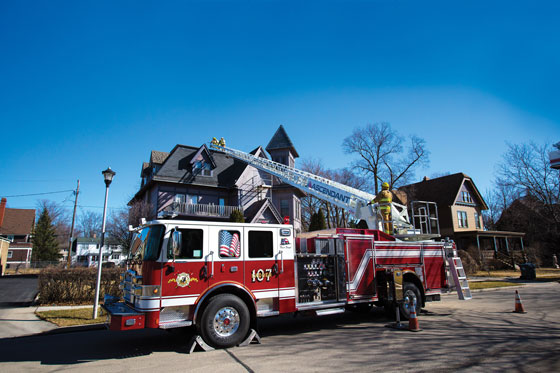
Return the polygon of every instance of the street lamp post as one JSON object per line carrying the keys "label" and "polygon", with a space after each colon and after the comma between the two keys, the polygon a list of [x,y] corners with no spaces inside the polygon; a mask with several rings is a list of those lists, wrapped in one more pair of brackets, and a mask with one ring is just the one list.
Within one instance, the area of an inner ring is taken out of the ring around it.
{"label": "street lamp post", "polygon": [[109,187],[116,173],[109,167],[102,172],[106,186],[104,208],[103,213],[102,228],[98,259],[98,269],[96,287],[94,303],[93,316],[93,320],[97,317],[99,301],[100,284],[101,280],[102,266],[102,252],[104,244],[104,239],[106,223],[106,214],[108,197]]}

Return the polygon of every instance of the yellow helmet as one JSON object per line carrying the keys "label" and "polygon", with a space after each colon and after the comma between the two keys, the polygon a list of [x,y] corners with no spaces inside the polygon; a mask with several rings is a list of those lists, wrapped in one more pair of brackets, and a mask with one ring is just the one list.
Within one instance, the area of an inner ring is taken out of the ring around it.
{"label": "yellow helmet", "polygon": [[382,189],[384,190],[388,190],[389,188],[389,184],[387,182],[383,182],[385,183],[382,183]]}

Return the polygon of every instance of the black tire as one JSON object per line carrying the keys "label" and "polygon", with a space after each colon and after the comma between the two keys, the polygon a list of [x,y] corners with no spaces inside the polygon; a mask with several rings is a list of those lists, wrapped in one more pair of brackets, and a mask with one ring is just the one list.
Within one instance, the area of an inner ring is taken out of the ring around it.
{"label": "black tire", "polygon": [[247,334],[250,326],[250,318],[249,311],[245,303],[241,299],[234,295],[228,294],[219,294],[210,299],[207,305],[204,309],[198,325],[199,331],[206,343],[216,348],[225,348],[234,346],[239,344]]}
{"label": "black tire", "polygon": [[416,307],[416,314],[418,315],[422,306],[422,301],[421,292],[415,284],[409,282],[405,282],[403,288],[403,300],[399,305],[402,319],[408,320],[410,316],[410,308],[409,303],[411,299],[415,301]]}

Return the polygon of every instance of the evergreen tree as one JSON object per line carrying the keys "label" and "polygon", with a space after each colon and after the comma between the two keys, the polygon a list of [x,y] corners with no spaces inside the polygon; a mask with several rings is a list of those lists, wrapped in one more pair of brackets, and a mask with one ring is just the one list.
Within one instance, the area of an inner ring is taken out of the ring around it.
{"label": "evergreen tree", "polygon": [[244,223],[245,221],[245,219],[242,213],[238,210],[234,210],[230,215],[230,218],[229,218],[231,222],[235,222]]}
{"label": "evergreen tree", "polygon": [[320,210],[319,208],[318,212],[312,214],[310,221],[309,230],[309,231],[313,231],[326,229],[326,224],[324,215],[321,208]]}
{"label": "evergreen tree", "polygon": [[56,232],[47,208],[43,208],[43,209],[35,227],[32,243],[33,241],[32,261],[55,261],[59,260],[60,256],[58,243],[56,237]]}

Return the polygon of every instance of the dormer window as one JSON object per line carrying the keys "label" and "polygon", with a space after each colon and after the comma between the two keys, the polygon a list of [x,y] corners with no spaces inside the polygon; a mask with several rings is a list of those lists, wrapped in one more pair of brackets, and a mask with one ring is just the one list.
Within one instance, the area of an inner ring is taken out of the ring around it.
{"label": "dormer window", "polygon": [[212,170],[211,165],[202,160],[196,162],[193,167],[194,174],[205,176],[212,176]]}

